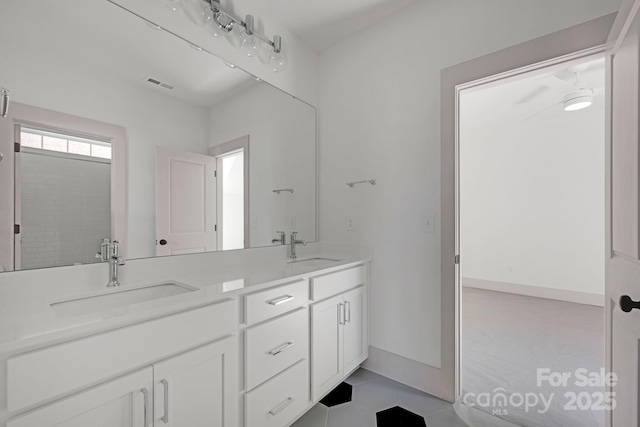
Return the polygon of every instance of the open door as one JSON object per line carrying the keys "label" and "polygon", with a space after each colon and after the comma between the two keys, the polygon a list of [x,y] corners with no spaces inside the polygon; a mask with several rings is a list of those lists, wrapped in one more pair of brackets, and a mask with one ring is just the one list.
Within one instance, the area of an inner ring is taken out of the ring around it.
{"label": "open door", "polygon": [[613,384],[606,384],[615,403],[614,410],[608,413],[607,427],[636,427],[640,425],[639,412],[640,304],[632,302],[640,300],[640,156],[639,146],[640,62],[640,17],[637,12],[640,5],[640,0],[624,0],[610,36],[609,42],[607,76],[608,94],[607,131],[610,172],[607,176],[608,204],[607,217],[606,308],[606,341],[607,369],[616,375],[617,379]]}
{"label": "open door", "polygon": [[211,156],[158,147],[156,161],[156,255],[160,256],[203,252],[216,250],[216,160]]}

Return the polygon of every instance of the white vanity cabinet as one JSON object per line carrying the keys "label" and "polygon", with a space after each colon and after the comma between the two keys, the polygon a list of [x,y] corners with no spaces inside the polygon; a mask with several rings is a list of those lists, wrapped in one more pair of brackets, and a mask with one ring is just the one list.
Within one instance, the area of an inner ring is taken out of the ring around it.
{"label": "white vanity cabinet", "polygon": [[154,426],[171,427],[236,427],[236,420],[229,408],[224,403],[237,392],[235,387],[229,388],[237,379],[235,371],[227,368],[230,363],[235,365],[237,356],[235,339],[230,337],[163,361],[153,365],[154,387]]}
{"label": "white vanity cabinet", "polygon": [[163,427],[237,427],[238,364],[237,315],[237,300],[228,299],[210,305],[17,355],[7,360],[7,403],[12,416],[6,427],[86,426]]}
{"label": "white vanity cabinet", "polygon": [[251,294],[245,295],[245,309],[244,318],[247,326],[244,330],[244,427],[283,427],[289,425],[310,406],[309,378],[309,285],[307,279],[281,285]]}
{"label": "white vanity cabinet", "polygon": [[326,297],[328,293],[343,292],[311,305],[311,380],[313,401],[317,401],[330,391],[368,357],[368,309],[366,284],[366,271],[364,265],[351,269],[325,275],[312,279],[312,292],[316,299]]}
{"label": "white vanity cabinet", "polygon": [[147,427],[151,425],[151,402],[153,386],[153,374],[151,366],[133,373],[97,386],[69,398],[58,401],[12,420],[8,421],[7,427],[51,427],[55,426],[64,427]]}

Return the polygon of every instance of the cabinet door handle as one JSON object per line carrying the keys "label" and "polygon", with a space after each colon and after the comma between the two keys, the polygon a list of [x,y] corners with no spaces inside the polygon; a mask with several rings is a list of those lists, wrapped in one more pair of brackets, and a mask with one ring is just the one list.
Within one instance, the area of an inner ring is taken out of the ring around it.
{"label": "cabinet door handle", "polygon": [[164,396],[164,402],[163,415],[160,419],[166,424],[170,423],[169,422],[169,385],[167,380],[162,378],[161,382],[163,386]]}
{"label": "cabinet door handle", "polygon": [[348,301],[346,301],[345,304],[345,313],[346,311],[345,318],[345,323],[349,322],[350,324],[351,320],[351,303]]}
{"label": "cabinet door handle", "polygon": [[275,416],[295,401],[293,397],[288,397],[286,400],[268,412],[272,415]]}
{"label": "cabinet door handle", "polygon": [[345,315],[344,311],[344,307],[343,303],[339,303],[338,306],[339,323],[340,325],[344,325],[345,324],[344,319],[344,315]]}
{"label": "cabinet door handle", "polygon": [[267,303],[273,306],[277,306],[287,302],[291,301],[296,298],[295,297],[290,295],[287,295],[283,296],[273,300],[267,301]]}
{"label": "cabinet door handle", "polygon": [[284,351],[294,346],[295,343],[293,342],[288,342],[268,352],[269,355],[275,356]]}
{"label": "cabinet door handle", "polygon": [[144,413],[144,427],[148,427],[149,425],[149,393],[147,389],[148,388],[143,388],[139,391],[143,394],[144,405],[143,409]]}

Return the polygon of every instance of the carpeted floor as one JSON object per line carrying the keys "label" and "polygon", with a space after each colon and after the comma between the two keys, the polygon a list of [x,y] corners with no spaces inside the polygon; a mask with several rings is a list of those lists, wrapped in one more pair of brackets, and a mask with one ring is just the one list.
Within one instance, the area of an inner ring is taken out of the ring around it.
{"label": "carpeted floor", "polygon": [[[588,406],[589,401],[597,403],[598,394],[603,392],[605,388],[598,386],[578,387],[575,371],[580,368],[599,373],[604,366],[604,308],[585,305],[469,288],[462,288],[462,382],[463,396],[467,395],[467,402],[476,403],[475,407],[489,413],[502,410],[497,416],[524,427],[604,427],[604,410],[579,409],[579,405]],[[548,411],[541,413],[545,405],[541,403],[527,411],[516,395],[512,403],[505,407],[484,404],[480,393],[489,393],[493,397],[500,388],[505,390],[507,396],[518,394],[529,397],[531,403],[535,402],[532,393],[551,401]],[[549,368],[551,372],[571,373],[567,387],[552,387],[545,381],[541,387],[537,386],[538,368]],[[582,394],[581,402],[571,409],[571,397],[564,394]]]}

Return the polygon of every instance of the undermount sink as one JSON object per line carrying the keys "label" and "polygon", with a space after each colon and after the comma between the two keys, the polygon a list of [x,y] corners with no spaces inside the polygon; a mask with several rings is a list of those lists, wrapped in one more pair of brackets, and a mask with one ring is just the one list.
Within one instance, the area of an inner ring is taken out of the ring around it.
{"label": "undermount sink", "polygon": [[58,317],[69,317],[108,310],[112,310],[122,308],[134,304],[169,297],[197,290],[198,289],[189,286],[170,282],[171,283],[162,283],[134,289],[127,289],[107,290],[102,294],[76,298],[52,303],[50,305]]}
{"label": "undermount sink", "polygon": [[289,262],[292,264],[297,264],[307,266],[318,266],[323,265],[328,263],[342,261],[338,259],[318,257],[313,257],[315,258],[309,258],[291,261]]}

